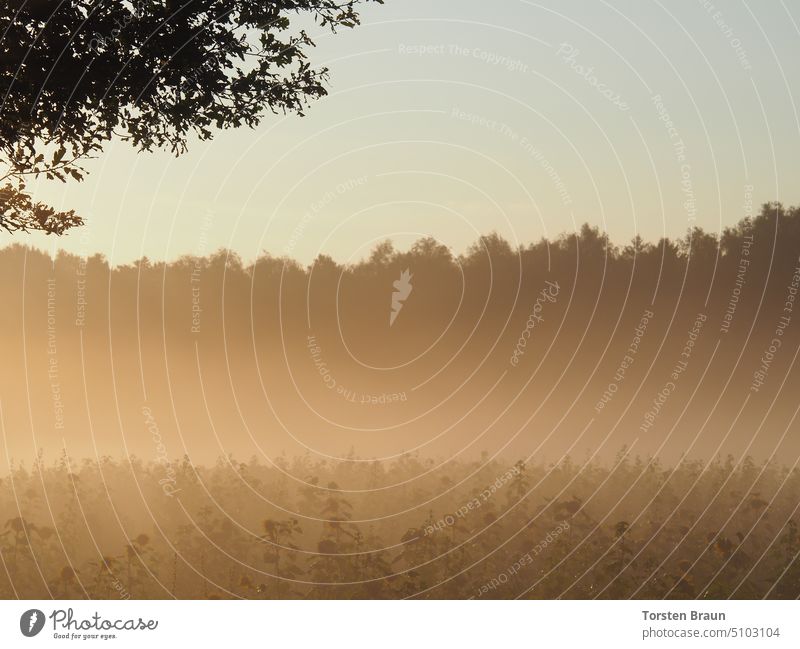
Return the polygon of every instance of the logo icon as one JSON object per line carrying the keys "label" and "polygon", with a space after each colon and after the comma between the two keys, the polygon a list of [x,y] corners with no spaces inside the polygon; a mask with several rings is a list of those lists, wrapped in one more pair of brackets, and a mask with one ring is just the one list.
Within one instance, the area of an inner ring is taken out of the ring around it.
{"label": "logo icon", "polygon": [[392,295],[392,310],[390,316],[390,327],[393,325],[403,306],[403,304],[412,292],[413,288],[410,281],[413,276],[407,269],[401,273],[399,280],[392,282],[395,289]]}
{"label": "logo icon", "polygon": [[23,635],[27,637],[31,637],[35,636],[43,629],[45,622],[45,616],[43,612],[37,609],[30,609],[22,614],[20,621],[20,629]]}

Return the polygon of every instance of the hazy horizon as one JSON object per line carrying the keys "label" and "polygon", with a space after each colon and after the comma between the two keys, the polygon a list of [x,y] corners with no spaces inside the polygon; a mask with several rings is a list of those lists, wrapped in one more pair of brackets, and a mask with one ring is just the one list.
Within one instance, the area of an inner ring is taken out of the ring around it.
{"label": "hazy horizon", "polygon": [[164,152],[138,154],[116,139],[90,165],[84,183],[39,180],[31,185],[35,197],[85,216],[86,225],[58,239],[0,232],[0,246],[13,241],[85,255],[101,252],[118,265],[143,257],[158,261],[230,247],[247,260],[266,252],[280,257],[288,251],[306,265],[322,252],[342,261],[361,256],[377,239],[396,238],[400,247],[421,236],[432,236],[458,253],[479,236],[495,230],[510,241],[532,241],[570,231],[584,221],[601,228],[616,242],[627,242],[637,233],[647,240],[680,236],[693,224],[716,233],[767,201],[800,204],[800,191],[785,183],[799,174],[800,123],[795,93],[800,84],[800,65],[792,49],[800,21],[782,1],[751,8],[736,2],[662,4],[617,2],[513,2],[498,7],[471,0],[460,2],[410,0],[363,7],[361,27],[331,36],[313,25],[315,63],[331,68],[330,95],[310,104],[306,116],[268,116],[258,128],[218,132],[211,142],[190,141],[189,152],[177,159]]}

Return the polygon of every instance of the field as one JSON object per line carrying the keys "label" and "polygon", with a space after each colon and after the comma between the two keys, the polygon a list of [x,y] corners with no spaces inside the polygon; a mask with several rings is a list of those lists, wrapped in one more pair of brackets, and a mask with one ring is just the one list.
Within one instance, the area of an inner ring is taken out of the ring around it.
{"label": "field", "polygon": [[439,461],[407,455],[386,463],[353,458],[340,462],[277,457],[271,465],[221,458],[214,467],[195,467],[191,462],[119,463],[109,458],[78,463],[65,457],[47,465],[41,458],[29,468],[18,466],[0,482],[0,504],[2,515],[0,594],[1,598],[249,598],[379,598],[797,598],[800,594],[800,537],[797,524],[800,470],[728,457],[710,462],[684,461],[672,468],[622,452],[607,466],[567,459],[557,465],[503,464],[484,455],[479,462]]}

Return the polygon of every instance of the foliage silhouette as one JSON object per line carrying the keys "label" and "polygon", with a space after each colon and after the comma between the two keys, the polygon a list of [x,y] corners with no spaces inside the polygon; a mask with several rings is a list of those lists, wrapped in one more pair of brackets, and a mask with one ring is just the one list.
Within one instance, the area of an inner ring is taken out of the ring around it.
{"label": "foliage silhouette", "polygon": [[5,170],[0,177],[0,226],[9,232],[35,230],[58,235],[82,222],[73,212],[59,212],[31,201],[25,190],[25,178],[42,176],[63,181],[83,179],[82,161],[96,154],[115,135],[143,152],[163,147],[178,155],[186,150],[189,135],[210,140],[215,130],[257,125],[266,111],[302,114],[307,103],[326,94],[327,69],[312,66],[307,57],[314,43],[303,27],[311,21],[334,31],[358,24],[358,4],[383,0],[195,0],[183,3],[171,0],[69,0],[57,3],[46,0],[9,0],[0,7],[0,92],[4,98],[0,110],[0,153]]}

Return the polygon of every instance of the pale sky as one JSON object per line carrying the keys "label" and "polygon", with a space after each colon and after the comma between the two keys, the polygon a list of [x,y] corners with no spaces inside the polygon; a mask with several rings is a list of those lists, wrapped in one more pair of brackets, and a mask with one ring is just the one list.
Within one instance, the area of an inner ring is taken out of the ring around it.
{"label": "pale sky", "polygon": [[209,143],[196,143],[178,160],[165,153],[136,155],[126,144],[113,143],[89,167],[91,173],[84,183],[39,183],[35,198],[84,214],[89,224],[62,238],[0,235],[0,245],[14,241],[85,254],[103,252],[115,265],[140,258],[167,259],[230,247],[248,261],[264,251],[280,256],[289,253],[306,264],[322,251],[344,262],[364,257],[376,241],[393,237],[401,248],[423,236],[433,236],[459,253],[480,234],[497,231],[512,241],[527,242],[573,230],[585,220],[606,230],[617,243],[640,233],[646,239],[681,235],[693,223],[715,232],[745,215],[750,185],[754,212],[763,201],[800,202],[800,124],[796,102],[800,99],[800,1],[759,2],[688,0],[569,1],[390,0],[363,10],[363,26],[331,36],[320,31],[312,61],[331,68],[330,96],[313,104],[305,117],[268,115],[258,129],[221,132]]}

